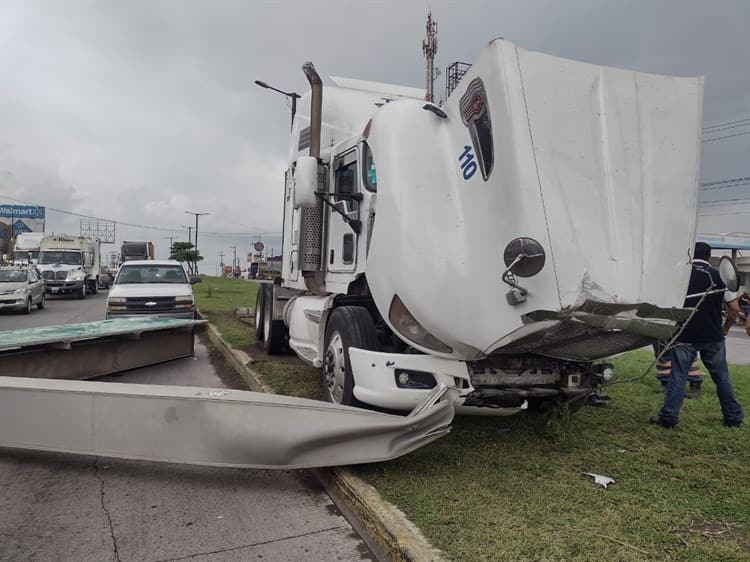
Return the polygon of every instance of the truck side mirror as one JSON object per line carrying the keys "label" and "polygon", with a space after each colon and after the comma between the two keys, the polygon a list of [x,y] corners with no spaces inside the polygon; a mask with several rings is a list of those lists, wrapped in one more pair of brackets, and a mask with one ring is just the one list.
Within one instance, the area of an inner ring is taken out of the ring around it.
{"label": "truck side mirror", "polygon": [[294,174],[294,208],[313,208],[317,206],[318,202],[315,194],[318,187],[318,162],[316,158],[309,156],[302,156],[297,159]]}
{"label": "truck side mirror", "polygon": [[192,277],[190,280],[190,284],[202,283],[202,279],[199,277]]}
{"label": "truck side mirror", "polygon": [[534,239],[526,237],[520,237],[511,241],[506,247],[504,251],[503,258],[508,271],[512,272],[515,276],[527,278],[534,276],[540,272],[544,266],[545,262],[545,253],[543,247]]}

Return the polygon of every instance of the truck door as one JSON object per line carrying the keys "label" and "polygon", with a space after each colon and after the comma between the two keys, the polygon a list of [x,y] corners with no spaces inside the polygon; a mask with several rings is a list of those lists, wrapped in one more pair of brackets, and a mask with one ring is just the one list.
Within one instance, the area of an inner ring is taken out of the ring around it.
{"label": "truck door", "polygon": [[[327,251],[326,260],[327,270],[331,272],[352,272],[356,270],[357,254],[357,234],[347,222],[343,215],[327,205],[328,222]],[[358,161],[358,152],[355,148],[339,155],[334,161],[333,170],[333,191],[330,202],[348,218],[352,220],[359,220],[360,207],[359,202],[346,196],[360,194],[360,177]]]}

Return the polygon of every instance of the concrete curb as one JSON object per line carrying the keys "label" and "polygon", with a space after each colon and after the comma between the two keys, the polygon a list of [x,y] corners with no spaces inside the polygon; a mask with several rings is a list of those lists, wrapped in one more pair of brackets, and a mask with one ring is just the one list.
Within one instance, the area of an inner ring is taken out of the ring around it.
{"label": "concrete curb", "polygon": [[[383,499],[374,487],[368,484],[345,468],[332,468],[330,469],[315,469],[311,471],[338,507],[379,558],[386,560],[404,562],[447,562],[450,560],[443,553],[431,545],[418,529],[397,507]],[[249,366],[253,360],[248,354],[234,348],[223,339],[219,331],[209,323],[207,329],[208,338],[215,348],[242,377],[254,391],[272,393],[272,389],[262,382],[260,375]]]}

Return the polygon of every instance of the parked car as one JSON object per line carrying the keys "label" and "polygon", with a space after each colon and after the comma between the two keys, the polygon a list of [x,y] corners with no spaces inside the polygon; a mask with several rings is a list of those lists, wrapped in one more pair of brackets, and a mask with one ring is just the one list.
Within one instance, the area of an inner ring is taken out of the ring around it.
{"label": "parked car", "polygon": [[192,284],[200,282],[200,278],[189,279],[183,267],[179,262],[171,260],[138,260],[123,263],[109,291],[107,299],[106,318],[147,315],[180,318],[195,318],[196,311],[192,288]]}
{"label": "parked car", "polygon": [[13,310],[22,311],[27,314],[31,313],[33,306],[37,306],[40,311],[45,307],[46,299],[44,282],[35,267],[0,267],[0,310]]}

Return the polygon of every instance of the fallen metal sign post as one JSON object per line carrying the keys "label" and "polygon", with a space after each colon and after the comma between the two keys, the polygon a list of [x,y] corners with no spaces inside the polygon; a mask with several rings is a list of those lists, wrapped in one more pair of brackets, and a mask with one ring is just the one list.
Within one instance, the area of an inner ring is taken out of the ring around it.
{"label": "fallen metal sign post", "polygon": [[37,450],[186,464],[273,469],[309,468],[385,461],[406,454],[448,433],[454,413],[451,401],[442,399],[448,391],[444,386],[437,387],[409,416],[397,416],[356,408],[285,396],[236,390],[44,379],[0,376],[0,447]]}
{"label": "fallen metal sign post", "polygon": [[114,373],[193,355],[194,351],[194,330],[206,321],[153,317],[132,317],[85,323],[5,331],[0,332],[0,375],[62,379],[85,379]]}

